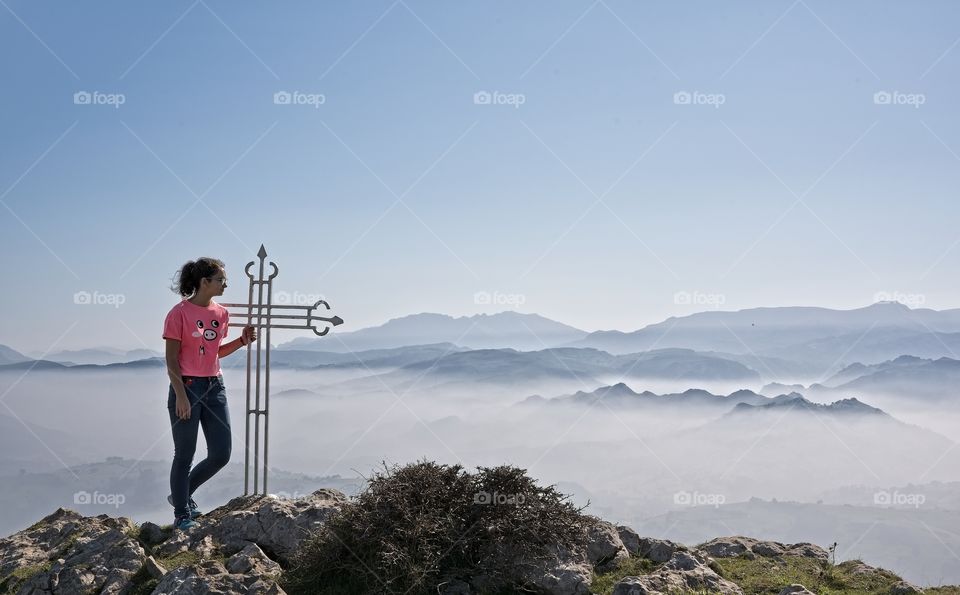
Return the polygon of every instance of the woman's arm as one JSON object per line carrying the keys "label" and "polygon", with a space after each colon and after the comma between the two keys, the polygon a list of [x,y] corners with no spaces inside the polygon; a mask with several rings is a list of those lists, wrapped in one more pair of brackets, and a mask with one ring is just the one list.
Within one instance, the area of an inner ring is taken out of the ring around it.
{"label": "woman's arm", "polygon": [[218,352],[218,357],[222,358],[230,355],[240,348],[244,346],[242,337],[221,345]]}
{"label": "woman's arm", "polygon": [[181,343],[179,340],[171,339],[166,339],[166,364],[170,381],[178,398],[187,400],[186,390],[184,386],[178,359]]}
{"label": "woman's arm", "polygon": [[242,347],[256,340],[256,329],[251,325],[247,325],[241,330],[240,337],[228,343],[221,345],[218,351],[218,357],[226,357]]}

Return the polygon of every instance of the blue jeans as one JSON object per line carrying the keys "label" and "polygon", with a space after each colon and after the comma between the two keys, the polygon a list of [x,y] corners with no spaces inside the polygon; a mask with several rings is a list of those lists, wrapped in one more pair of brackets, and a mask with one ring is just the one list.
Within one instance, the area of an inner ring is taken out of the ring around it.
{"label": "blue jeans", "polygon": [[[180,419],[176,413],[176,394],[171,382],[169,389],[168,408],[175,450],[170,476],[170,488],[176,516],[188,514],[188,501],[196,489],[229,462],[232,445],[232,441],[226,393],[222,375],[208,378],[184,376],[184,385],[191,408],[189,419]],[[190,470],[196,448],[199,427],[202,427],[207,447],[207,457]]]}

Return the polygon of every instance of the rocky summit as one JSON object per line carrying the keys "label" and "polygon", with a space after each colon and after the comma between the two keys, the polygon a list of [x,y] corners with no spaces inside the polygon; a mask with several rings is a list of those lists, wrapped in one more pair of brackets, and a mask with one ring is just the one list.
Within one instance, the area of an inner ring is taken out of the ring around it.
{"label": "rocky summit", "polygon": [[[127,517],[84,516],[62,507],[28,528],[0,540],[0,592],[22,594],[192,594],[217,593],[284,594],[284,571],[290,566],[301,542],[350,500],[342,492],[321,488],[307,496],[290,499],[267,496],[241,496],[197,519],[197,526],[182,532],[148,522],[137,524]],[[858,560],[834,565],[827,550],[812,543],[785,544],[740,536],[720,537],[694,547],[641,535],[630,528],[600,520],[591,528],[578,548],[557,548],[553,556],[532,566],[516,583],[525,592],[561,595],[600,593],[619,595],[650,595],[674,593],[778,593],[782,595],[812,593],[915,593],[921,590],[900,580],[896,575]],[[467,595],[485,592],[477,581],[453,580],[443,586],[441,593]],[[928,592],[960,593],[953,587],[939,587]]]}

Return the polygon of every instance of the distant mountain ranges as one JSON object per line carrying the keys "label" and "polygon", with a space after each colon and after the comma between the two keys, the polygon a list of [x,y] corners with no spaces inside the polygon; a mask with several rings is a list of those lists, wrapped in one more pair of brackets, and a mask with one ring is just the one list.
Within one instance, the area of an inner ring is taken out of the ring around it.
{"label": "distant mountain ranges", "polygon": [[609,386],[604,386],[592,391],[579,391],[571,395],[565,395],[547,399],[539,395],[534,395],[518,403],[517,407],[524,407],[544,405],[551,406],[590,406],[601,399],[609,407],[617,409],[667,409],[680,410],[693,407],[716,410],[718,412],[727,411],[741,404],[755,406],[802,397],[796,393],[770,398],[749,390],[740,390],[727,395],[717,395],[701,389],[690,389],[680,393],[659,394],[649,391],[635,392],[626,384],[622,382]]}
{"label": "distant mountain ranges", "polygon": [[304,349],[346,352],[434,343],[452,343],[473,349],[510,348],[525,351],[537,350],[568,344],[589,336],[587,332],[546,318],[536,314],[525,314],[512,311],[457,317],[433,313],[423,313],[392,319],[381,325],[348,332],[338,332],[335,337],[320,340],[309,337],[300,337],[281,345],[280,349]]}
{"label": "distant mountain ranges", "polygon": [[138,349],[127,351],[109,348],[89,348],[77,350],[64,350],[46,354],[40,354],[44,360],[56,362],[68,365],[78,365],[83,364],[104,365],[113,363],[128,362],[162,355],[162,350]]}
{"label": "distant mountain ranges", "polygon": [[614,353],[634,352],[655,347],[683,347],[701,351],[717,351],[804,362],[828,367],[842,361],[870,364],[892,359],[904,354],[935,358],[947,356],[960,360],[960,310],[913,309],[898,303],[880,302],[863,308],[848,310],[808,307],[751,308],[734,312],[712,311],[671,318],[633,332],[599,331],[575,342],[573,346],[588,346]]}
{"label": "distant mountain ranges", "polygon": [[681,412],[685,409],[696,408],[702,412],[712,409],[730,416],[742,416],[762,412],[784,412],[788,410],[817,413],[829,416],[843,415],[848,416],[889,416],[880,409],[868,405],[855,398],[842,399],[829,404],[819,404],[811,402],[796,392],[769,397],[749,390],[739,390],[727,395],[717,395],[701,389],[690,389],[681,393],[657,394],[650,391],[636,392],[622,382],[614,385],[601,387],[593,391],[579,391],[574,394],[546,399],[539,395],[534,395],[518,403],[518,407],[542,406],[546,405],[589,406],[601,399],[609,407],[619,409],[674,411]]}
{"label": "distant mountain ranges", "polygon": [[823,381],[806,386],[799,384],[769,383],[760,390],[765,394],[791,391],[820,398],[829,398],[834,395],[855,394],[885,395],[889,396],[908,395],[915,401],[958,405],[960,401],[957,397],[960,390],[960,360],[946,357],[935,359],[926,359],[903,354],[895,359],[868,365],[857,363],[850,364]]}
{"label": "distant mountain ranges", "polygon": [[[863,308],[846,310],[811,307],[754,308],[731,312],[711,311],[671,318],[631,332],[607,331],[587,332],[537,315],[514,312],[457,317],[426,313],[395,318],[382,325],[318,338],[300,337],[271,349],[272,365],[302,368],[325,366],[364,368],[440,363],[441,367],[455,368],[468,361],[482,370],[489,360],[511,359],[519,367],[537,362],[539,356],[525,356],[520,353],[545,353],[552,359],[562,352],[568,364],[601,359],[603,367],[617,370],[638,359],[635,354],[649,352],[645,367],[657,367],[656,359],[671,358],[671,365],[686,367],[682,372],[666,371],[667,377],[682,377],[698,365],[704,365],[704,374],[729,374],[745,376],[757,374],[767,380],[818,379],[846,366],[823,385],[855,388],[901,376],[905,382],[920,383],[934,367],[940,378],[952,379],[951,363],[960,360],[960,310],[911,309],[899,303],[881,302]],[[148,350],[121,351],[99,348],[45,354],[43,368],[124,365],[162,365],[162,353]],[[36,360],[0,344],[0,369],[22,369],[36,365]],[[240,358],[223,360],[227,367],[246,365]],[[617,361],[613,358],[634,354],[629,359]],[[740,369],[721,362],[736,362]],[[914,359],[898,359],[906,354]]]}
{"label": "distant mountain ranges", "polygon": [[960,360],[960,309],[941,310],[913,309],[897,302],[879,302],[863,308],[844,310],[814,307],[788,307],[754,308],[730,312],[709,311],[676,317],[629,332],[619,330],[588,332],[535,315],[507,312],[460,317],[424,313],[394,319],[380,326],[336,334],[334,339],[299,338],[282,345],[281,349],[313,349],[339,352],[431,343],[448,342],[474,349],[489,348],[510,348],[526,351],[555,347],[589,347],[617,355],[671,347],[726,354],[749,359],[748,365],[764,375],[771,375],[763,367],[781,368],[818,366],[820,373],[840,360],[873,364],[905,355],[930,358],[949,357]]}
{"label": "distant mountain ranges", "polygon": [[917,398],[929,400],[955,400],[960,388],[960,360],[943,357],[933,360],[904,355],[889,361],[869,365],[851,364],[821,384],[815,384],[810,387],[810,394],[830,392],[857,392],[899,394],[910,394]]}
{"label": "distant mountain ranges", "polygon": [[[621,375],[638,378],[691,379],[719,379],[754,384],[760,382],[760,375],[743,364],[717,355],[700,353],[685,349],[663,349],[634,354],[614,355],[591,348],[555,348],[521,352],[512,348],[470,350],[450,343],[437,343],[345,353],[299,349],[277,348],[271,351],[271,366],[283,368],[310,369],[368,369],[396,368],[403,372],[419,373],[426,372],[435,376],[468,380],[493,380],[502,384],[521,378],[593,379],[603,375]],[[134,361],[101,365],[89,364],[69,365],[53,361],[24,359],[15,363],[0,365],[0,369],[20,369],[69,370],[141,367],[162,368],[165,364],[162,357],[157,356]],[[226,368],[238,368],[247,365],[243,358],[224,359],[221,365]]]}

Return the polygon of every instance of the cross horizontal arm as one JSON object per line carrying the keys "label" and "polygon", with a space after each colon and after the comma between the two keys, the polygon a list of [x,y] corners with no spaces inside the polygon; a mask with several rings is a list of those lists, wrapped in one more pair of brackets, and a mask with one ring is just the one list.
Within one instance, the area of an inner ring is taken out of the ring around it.
{"label": "cross horizontal arm", "polygon": [[[309,325],[304,325],[300,326],[296,325],[281,325],[273,324],[268,327],[272,329],[280,328],[289,329],[306,329],[313,330],[316,335],[323,336],[329,332],[331,326],[324,327],[323,331],[319,331],[315,326]],[[333,322],[332,320],[330,325],[335,326],[343,321],[336,317]],[[239,327],[244,325],[235,325]],[[236,326],[232,324],[229,326]]]}
{"label": "cross horizontal arm", "polygon": [[[273,314],[241,313],[231,313],[231,316],[239,318],[248,318],[265,319],[269,325],[276,327],[269,321],[276,320],[314,320],[328,322],[336,325],[341,322],[334,322],[338,320],[343,321],[337,317],[322,317],[314,315],[277,315]],[[230,326],[246,326],[238,323],[231,323]]]}

